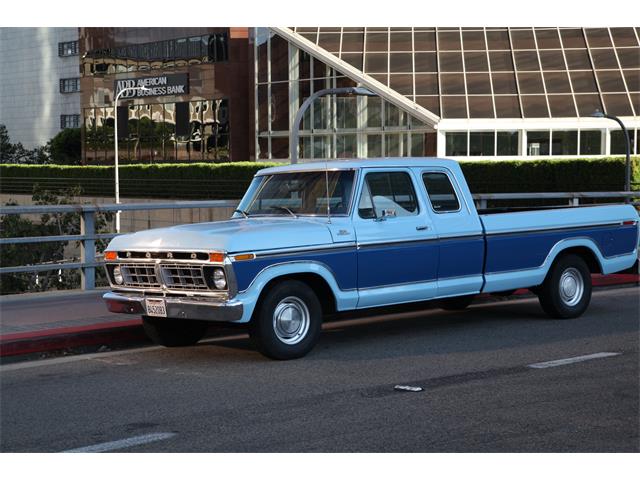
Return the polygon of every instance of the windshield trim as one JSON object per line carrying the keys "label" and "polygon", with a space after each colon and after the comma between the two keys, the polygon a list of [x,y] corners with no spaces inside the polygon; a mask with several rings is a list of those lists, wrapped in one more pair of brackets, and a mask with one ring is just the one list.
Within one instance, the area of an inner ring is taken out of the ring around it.
{"label": "windshield trim", "polygon": [[[360,174],[360,168],[355,168],[332,168],[328,169],[329,172],[352,171],[354,174],[352,189],[347,210],[347,213],[338,214],[330,213],[330,217],[350,217],[351,215]],[[328,170],[322,169],[315,169],[311,170],[305,169],[301,169],[295,170],[293,169],[275,173],[256,174],[255,177],[267,177],[262,183],[256,191],[252,200],[245,210],[248,211],[253,204],[255,200],[269,180],[271,178],[277,175],[293,173],[323,173]],[[276,213],[270,214],[261,213],[259,214],[249,214],[250,217],[259,217],[257,216],[268,217],[274,216],[281,217],[291,217],[291,215],[283,213],[281,214]],[[318,213],[303,213],[293,212],[299,217],[328,217],[327,213],[320,214]]]}

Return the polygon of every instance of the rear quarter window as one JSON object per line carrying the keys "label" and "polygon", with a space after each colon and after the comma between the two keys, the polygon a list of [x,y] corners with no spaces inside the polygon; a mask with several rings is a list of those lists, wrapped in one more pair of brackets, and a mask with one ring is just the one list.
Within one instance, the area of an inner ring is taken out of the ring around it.
{"label": "rear quarter window", "polygon": [[423,181],[429,198],[434,211],[438,213],[454,212],[460,210],[460,204],[453,186],[449,178],[445,173],[437,172],[428,172],[423,174]]}

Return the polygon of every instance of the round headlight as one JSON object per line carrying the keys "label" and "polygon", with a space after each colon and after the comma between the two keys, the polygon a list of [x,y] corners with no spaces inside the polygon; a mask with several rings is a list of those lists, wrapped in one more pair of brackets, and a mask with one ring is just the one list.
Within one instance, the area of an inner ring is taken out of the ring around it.
{"label": "round headlight", "polygon": [[116,266],[113,271],[113,275],[115,283],[119,285],[123,284],[124,282],[124,278],[122,274],[120,266]]}
{"label": "round headlight", "polygon": [[213,272],[213,278],[214,284],[216,288],[221,290],[226,288],[227,287],[227,283],[225,273],[223,269],[221,268],[216,268]]}

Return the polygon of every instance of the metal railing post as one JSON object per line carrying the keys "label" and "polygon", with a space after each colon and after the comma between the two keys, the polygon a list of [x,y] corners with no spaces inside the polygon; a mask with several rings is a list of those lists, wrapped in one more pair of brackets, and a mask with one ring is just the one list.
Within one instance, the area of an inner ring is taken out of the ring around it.
{"label": "metal railing post", "polygon": [[[81,213],[81,235],[93,237],[90,239],[83,239],[80,241],[81,257],[81,262],[83,265],[81,269],[81,290],[91,290],[95,289],[95,264],[96,259],[95,246],[95,241],[93,238],[95,234],[95,222],[94,211],[90,210],[88,211],[83,209]],[[85,263],[91,264],[86,267]]]}

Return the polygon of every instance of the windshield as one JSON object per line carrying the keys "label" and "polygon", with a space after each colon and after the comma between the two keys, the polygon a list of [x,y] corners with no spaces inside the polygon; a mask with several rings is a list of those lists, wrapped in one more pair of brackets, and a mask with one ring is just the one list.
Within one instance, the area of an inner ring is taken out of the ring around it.
{"label": "windshield", "polygon": [[[258,177],[243,200],[238,208],[248,215],[282,215],[286,216],[305,215],[327,215],[327,184],[325,171],[311,171],[307,172],[283,173]],[[354,171],[328,171],[329,206],[332,215],[348,215],[353,188]]]}

